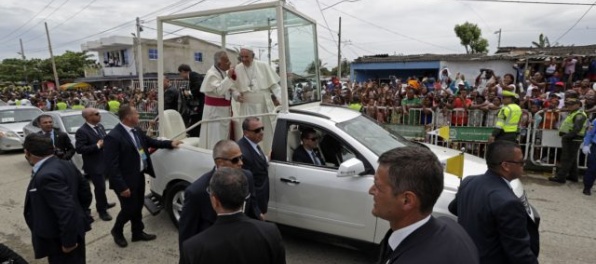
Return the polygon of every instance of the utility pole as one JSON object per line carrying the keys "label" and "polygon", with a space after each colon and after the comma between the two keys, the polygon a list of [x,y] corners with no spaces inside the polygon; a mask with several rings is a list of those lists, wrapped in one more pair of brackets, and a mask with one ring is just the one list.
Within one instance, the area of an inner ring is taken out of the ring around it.
{"label": "utility pole", "polygon": [[55,88],[57,91],[60,86],[60,84],[56,68],[55,60],[53,54],[51,42],[49,33],[47,25],[47,22],[44,22],[47,38],[49,47],[49,51],[52,63],[53,72],[55,80]]}
{"label": "utility pole", "polygon": [[[139,84],[139,88],[143,91],[145,91],[144,83],[143,62],[143,56],[141,39],[141,35],[140,35],[143,30],[141,26],[141,22],[139,17],[136,18],[136,23],[137,53],[138,65],[137,72]],[[158,56],[162,56],[162,54],[158,54]]]}
{"label": "utility pole", "polygon": [[338,42],[338,68],[337,73],[338,77],[340,80],[341,82],[341,17],[339,17],[339,25]]}
{"label": "utility pole", "polygon": [[268,26],[268,63],[270,67],[271,65],[271,50],[272,46],[271,31],[271,22],[276,19],[272,18],[267,18]]}
{"label": "utility pole", "polygon": [[500,47],[501,41],[501,37],[502,29],[498,29],[500,30],[494,32],[494,34],[498,34],[498,42],[497,49],[501,48]]}
{"label": "utility pole", "polygon": [[24,51],[22,39],[19,39],[20,45],[20,54],[23,61],[23,65],[24,71],[25,82],[28,84],[27,68],[26,61],[25,62],[26,58]]}

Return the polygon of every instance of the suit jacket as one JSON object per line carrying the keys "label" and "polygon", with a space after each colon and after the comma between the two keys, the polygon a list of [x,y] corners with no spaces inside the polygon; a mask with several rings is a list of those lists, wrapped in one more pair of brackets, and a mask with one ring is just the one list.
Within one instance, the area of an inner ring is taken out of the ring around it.
{"label": "suit jacket", "polygon": [[257,220],[251,219],[240,213],[237,214],[218,216],[214,225],[208,229],[196,235],[184,242],[181,254],[181,263],[233,263],[240,264],[244,263],[248,264],[259,263],[263,264],[272,263],[285,263],[285,251],[280,232],[274,224]]}
{"label": "suit jacket", "polygon": [[243,169],[246,169],[252,172],[255,182],[255,187],[258,188],[266,184],[269,185],[268,176],[268,162],[254,149],[249,141],[244,136],[237,142],[240,147],[243,155]]}
{"label": "suit jacket", "polygon": [[[464,228],[477,245],[482,263],[538,263],[537,259],[539,247],[539,241],[537,225],[527,224],[530,220],[523,204],[510,187],[500,176],[489,170],[484,175],[472,176],[465,178],[460,186],[455,199],[449,204],[449,211],[458,216],[458,221]],[[527,228],[535,228],[532,232]]]}
{"label": "suit jacket", "polygon": [[190,72],[189,75],[189,88],[193,96],[193,101],[195,101],[197,105],[197,109],[193,112],[198,115],[202,116],[204,105],[204,94],[200,90],[201,85],[203,81],[203,78],[199,73],[195,72]]}
{"label": "suit jacket", "polygon": [[[106,170],[105,173],[110,176],[109,180],[110,188],[115,190],[118,194],[128,189],[135,190],[139,188],[139,184],[145,184],[144,181],[139,181],[138,176],[141,169],[139,152],[133,140],[122,124],[118,124],[104,139],[104,162]],[[149,137],[142,133],[140,128],[136,127],[137,135],[144,151],[147,155],[147,167],[144,172],[155,178],[149,153],[148,148],[171,148],[172,141],[166,140],[156,140]]]}
{"label": "suit jacket", "polygon": [[[179,244],[181,250],[182,248],[182,243],[189,238],[207,229],[215,223],[217,215],[211,204],[209,195],[206,190],[212,177],[215,172],[215,167],[214,169],[198,178],[196,181],[186,188],[184,196],[185,198],[182,212],[178,223],[179,237]],[[250,217],[255,219],[259,219],[261,212],[257,203],[253,177],[251,172],[247,170],[243,170],[244,174],[247,178],[248,182],[249,190],[251,196],[248,200],[245,206],[245,214]]]}
{"label": "suit jacket", "polygon": [[381,255],[379,263],[418,263],[422,264],[445,263],[472,264],[479,263],[479,257],[478,252],[474,243],[462,227],[452,220],[446,217],[435,218],[431,216],[429,221],[406,237],[397,247],[393,252],[388,253],[388,240],[393,230],[389,230],[381,243]]}
{"label": "suit jacket", "polygon": [[[76,152],[82,155],[83,163],[83,169],[86,174],[104,174],[103,149],[98,148],[97,142],[103,138],[95,131],[96,130],[85,123],[77,130],[75,135],[76,141]],[[100,130],[103,130],[103,134],[106,135],[105,129],[102,124],[97,124]]]}
{"label": "suit jacket", "polygon": [[[69,137],[66,133],[62,132],[57,129],[53,129],[53,132],[54,131],[52,140],[57,154],[61,153],[60,157],[59,158],[67,160],[70,160],[75,153],[75,149],[72,144]],[[45,132],[41,131],[40,130],[39,134],[45,134]]]}
{"label": "suit jacket", "polygon": [[164,97],[164,110],[166,110],[170,109],[178,111],[178,104],[179,94],[178,89],[172,85],[170,87],[165,90]]}
{"label": "suit jacket", "polygon": [[[301,145],[293,152],[292,159],[295,162],[299,162],[304,163],[311,164],[315,165],[311,155],[307,152],[303,145]],[[314,149],[314,153],[321,163],[322,164],[324,165],[325,163],[318,150],[319,149]]]}
{"label": "suit jacket", "polygon": [[76,167],[70,162],[62,160],[56,157],[51,157],[43,163],[35,175],[33,175],[28,186],[25,201],[24,216],[27,224],[32,234],[32,242],[36,259],[59,253],[62,246],[69,247],[73,246],[84,238],[85,232],[92,228],[84,210],[90,206],[92,200],[92,196],[88,182],[82,176]]}

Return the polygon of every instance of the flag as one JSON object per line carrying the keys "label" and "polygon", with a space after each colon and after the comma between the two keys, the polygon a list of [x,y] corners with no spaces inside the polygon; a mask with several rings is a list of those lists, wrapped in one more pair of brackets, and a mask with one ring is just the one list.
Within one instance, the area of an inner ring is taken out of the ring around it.
{"label": "flag", "polygon": [[453,157],[447,159],[445,165],[445,171],[447,172],[455,175],[461,179],[463,177],[464,161],[464,153],[461,153]]}
{"label": "flag", "polygon": [[445,141],[449,141],[450,137],[450,130],[449,126],[444,126],[440,128],[429,132],[427,132],[427,134],[432,135],[437,135],[441,137]]}

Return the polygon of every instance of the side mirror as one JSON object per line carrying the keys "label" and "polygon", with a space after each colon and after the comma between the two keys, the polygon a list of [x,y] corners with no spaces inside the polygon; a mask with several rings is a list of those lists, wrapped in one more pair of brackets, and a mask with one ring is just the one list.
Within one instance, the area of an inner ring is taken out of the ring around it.
{"label": "side mirror", "polygon": [[363,162],[355,158],[352,158],[340,164],[337,174],[337,177],[348,177],[357,176],[364,172],[365,172],[365,168]]}

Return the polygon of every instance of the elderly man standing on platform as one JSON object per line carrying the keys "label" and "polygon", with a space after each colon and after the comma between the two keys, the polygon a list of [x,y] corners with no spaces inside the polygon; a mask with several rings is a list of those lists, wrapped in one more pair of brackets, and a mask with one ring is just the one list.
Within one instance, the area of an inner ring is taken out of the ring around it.
{"label": "elderly man standing on platform", "polygon": [[[207,72],[201,86],[201,90],[205,95],[205,106],[203,111],[202,120],[211,120],[219,118],[231,117],[231,98],[234,82],[232,81],[233,77],[231,72],[226,73],[230,68],[230,61],[225,51],[217,51],[214,56],[214,64]],[[230,124],[230,120],[208,122],[203,124],[203,128],[200,133],[199,146],[203,148],[212,149],[217,142],[224,139],[229,139]]]}
{"label": "elderly man standing on platform", "polygon": [[[240,49],[240,57],[241,63],[235,66],[235,68],[230,70],[231,77],[234,73],[237,77],[235,85],[240,94],[234,98],[241,103],[237,115],[242,116],[246,116],[274,112],[275,106],[280,104],[281,96],[281,88],[279,85],[280,77],[267,63],[254,60],[254,53],[251,49],[245,48]],[[275,121],[275,116],[263,117],[264,133],[263,148],[266,154],[270,152]]]}

